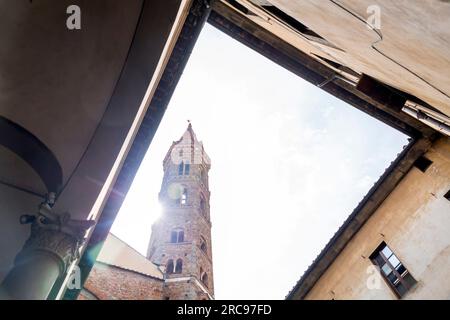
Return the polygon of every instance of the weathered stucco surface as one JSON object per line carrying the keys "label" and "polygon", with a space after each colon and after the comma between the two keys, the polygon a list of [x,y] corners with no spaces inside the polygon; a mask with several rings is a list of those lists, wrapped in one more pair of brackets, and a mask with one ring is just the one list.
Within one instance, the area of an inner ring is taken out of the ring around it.
{"label": "weathered stucco surface", "polygon": [[[320,46],[321,56],[328,57],[359,72],[367,74],[403,91],[419,97],[445,114],[450,115],[449,79],[447,76],[450,64],[449,53],[450,30],[448,26],[448,17],[450,10],[450,2],[435,0],[426,1],[350,0],[335,0],[331,1],[309,0],[300,1],[284,0],[271,0],[272,3],[341,49],[337,50],[330,47]],[[379,31],[367,26],[375,9],[379,11]]]}
{"label": "weathered stucco surface", "polygon": [[367,269],[373,265],[369,258],[372,253],[383,240],[387,243],[418,282],[403,299],[450,299],[450,232],[450,201],[443,196],[450,190],[450,138],[442,138],[436,142],[425,156],[434,162],[424,173],[414,166],[410,171],[350,242],[308,293],[305,299],[396,299],[395,294],[383,280],[379,289],[369,289],[367,285],[368,278],[373,274]]}

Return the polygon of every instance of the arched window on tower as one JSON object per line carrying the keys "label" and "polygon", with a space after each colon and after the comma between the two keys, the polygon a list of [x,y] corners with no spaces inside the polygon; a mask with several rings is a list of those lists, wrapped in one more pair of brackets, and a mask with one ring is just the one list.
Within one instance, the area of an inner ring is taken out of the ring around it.
{"label": "arched window on tower", "polygon": [[171,234],[171,238],[170,242],[173,243],[177,243],[178,236],[178,232],[176,231],[172,231]]}
{"label": "arched window on tower", "polygon": [[208,276],[206,272],[205,271],[201,277],[201,281],[207,288],[208,286]]}
{"label": "arched window on tower", "polygon": [[184,187],[182,189],[180,200],[180,204],[183,205],[187,204],[187,189],[188,188]]}
{"label": "arched window on tower", "polygon": [[184,242],[184,233],[183,229],[175,229],[171,231],[171,235],[170,240],[171,243],[177,243]]}
{"label": "arched window on tower", "polygon": [[201,236],[200,239],[200,249],[205,253],[207,253],[207,246],[205,238]]}
{"label": "arched window on tower", "polygon": [[166,273],[168,274],[172,274],[174,271],[174,264],[172,259],[170,259],[167,261],[166,268]]}
{"label": "arched window on tower", "polygon": [[182,273],[182,267],[183,263],[182,259],[177,259],[175,269],[175,273],[179,274]]}
{"label": "arched window on tower", "polygon": [[184,231],[182,230],[181,229],[178,233],[178,242],[184,242]]}
{"label": "arched window on tower", "polygon": [[190,164],[183,161],[181,161],[178,166],[178,174],[179,176],[184,175],[189,175],[190,173]]}

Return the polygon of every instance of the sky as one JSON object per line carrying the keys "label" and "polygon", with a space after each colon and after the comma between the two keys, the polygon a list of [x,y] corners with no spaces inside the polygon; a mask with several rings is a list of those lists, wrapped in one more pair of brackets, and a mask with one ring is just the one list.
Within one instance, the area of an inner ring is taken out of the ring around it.
{"label": "sky", "polygon": [[284,299],[310,264],[407,142],[406,136],[319,89],[248,48],[208,24],[204,28],[158,129],[113,226],[111,232],[145,255],[150,237],[152,224],[161,212],[158,197],[163,175],[162,161],[172,142],[179,139],[186,129],[187,119],[191,121],[198,139],[202,141],[211,161],[209,180],[211,195],[212,246],[215,294],[216,299]]}

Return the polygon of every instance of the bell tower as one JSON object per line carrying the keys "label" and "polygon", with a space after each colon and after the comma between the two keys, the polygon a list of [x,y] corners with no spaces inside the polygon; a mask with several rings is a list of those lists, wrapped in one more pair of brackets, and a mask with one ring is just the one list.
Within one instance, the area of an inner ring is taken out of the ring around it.
{"label": "bell tower", "polygon": [[163,295],[165,299],[185,299],[190,300],[213,299],[214,295],[210,211],[209,201],[210,197],[208,182],[208,174],[210,167],[210,160],[203,147],[203,143],[198,141],[190,123],[180,140],[173,142],[163,162],[164,175],[159,197],[163,210],[162,216],[152,225],[152,232],[147,254],[147,258],[161,267],[165,275],[165,282]]}

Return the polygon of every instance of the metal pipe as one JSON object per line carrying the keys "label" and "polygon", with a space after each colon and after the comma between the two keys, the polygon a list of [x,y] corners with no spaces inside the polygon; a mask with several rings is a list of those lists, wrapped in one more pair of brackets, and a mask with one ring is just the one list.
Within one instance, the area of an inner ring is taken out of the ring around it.
{"label": "metal pipe", "polygon": [[444,134],[448,136],[450,136],[450,126],[445,123],[438,120],[432,117],[425,113],[426,112],[416,110],[407,106],[402,107],[402,111],[415,118],[427,125]]}

